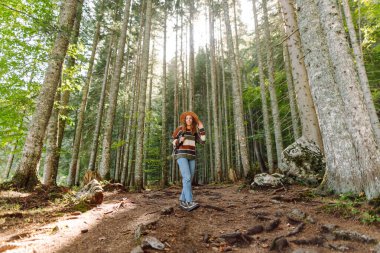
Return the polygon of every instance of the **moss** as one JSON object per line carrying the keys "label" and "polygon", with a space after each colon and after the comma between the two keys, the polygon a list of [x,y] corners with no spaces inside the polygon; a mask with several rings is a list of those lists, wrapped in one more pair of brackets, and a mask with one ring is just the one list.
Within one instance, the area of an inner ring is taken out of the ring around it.
{"label": "moss", "polygon": [[92,207],[92,206],[84,201],[80,201],[80,202],[76,204],[71,208],[75,211],[85,212],[91,209]]}

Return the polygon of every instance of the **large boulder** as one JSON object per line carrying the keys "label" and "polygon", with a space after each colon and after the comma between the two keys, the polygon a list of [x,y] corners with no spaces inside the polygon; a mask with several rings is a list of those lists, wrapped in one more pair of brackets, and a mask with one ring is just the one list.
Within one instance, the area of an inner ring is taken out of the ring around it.
{"label": "large boulder", "polygon": [[314,142],[309,142],[306,138],[302,137],[292,144],[285,149],[282,153],[282,165],[280,169],[284,175],[294,179],[299,182],[309,185],[315,186],[319,184],[322,180],[325,172],[325,166],[326,166],[324,157],[319,148]]}
{"label": "large boulder", "polygon": [[250,185],[253,187],[275,187],[273,188],[279,187],[283,185],[285,179],[283,175],[276,173],[275,173],[271,175],[266,173],[262,173],[255,175],[254,180],[254,182]]}

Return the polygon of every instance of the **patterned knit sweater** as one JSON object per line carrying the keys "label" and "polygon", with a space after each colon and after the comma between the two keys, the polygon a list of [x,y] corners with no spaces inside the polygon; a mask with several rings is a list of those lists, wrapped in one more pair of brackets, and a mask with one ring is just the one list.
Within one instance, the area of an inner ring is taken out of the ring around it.
{"label": "patterned knit sweater", "polygon": [[[173,139],[174,155],[175,159],[184,158],[191,160],[195,159],[196,155],[196,143],[205,144],[206,136],[204,128],[198,129],[199,130],[194,133],[194,135],[189,131],[185,131],[183,130],[184,126],[180,126],[174,131],[172,136],[174,140]],[[184,141],[180,142],[181,136],[185,137]]]}

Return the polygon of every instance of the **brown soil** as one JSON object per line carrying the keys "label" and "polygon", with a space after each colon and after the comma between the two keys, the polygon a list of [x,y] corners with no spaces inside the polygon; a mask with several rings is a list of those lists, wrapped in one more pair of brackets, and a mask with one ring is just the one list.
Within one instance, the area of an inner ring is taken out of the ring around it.
{"label": "brown soil", "polygon": [[[192,212],[182,211],[178,205],[178,197],[182,188],[175,186],[159,191],[146,191],[142,193],[131,193],[120,191],[106,192],[103,203],[85,212],[74,212],[69,205],[58,206],[43,194],[25,195],[15,192],[0,193],[0,201],[9,201],[13,198],[15,202],[24,204],[20,211],[0,214],[0,252],[129,252],[144,241],[147,236],[154,236],[165,245],[164,251],[185,253],[196,252],[223,252],[227,251],[246,252],[269,252],[271,248],[276,252],[293,252],[299,249],[308,249],[300,252],[371,252],[380,240],[380,230],[378,224],[364,225],[354,215],[344,219],[344,211],[336,209],[335,213],[328,212],[326,207],[336,202],[333,198],[313,196],[307,187],[293,186],[289,188],[253,190],[246,188],[240,189],[238,185],[194,186],[194,197],[201,206]],[[322,225],[336,224],[339,230],[354,231],[375,240],[371,242],[362,242],[354,238],[345,238],[331,232],[324,232]],[[287,217],[295,209],[302,211],[309,217],[297,222]],[[26,213],[24,209],[36,207],[36,202],[40,208],[31,213]],[[145,252],[163,252],[149,248],[144,248]],[[295,235],[290,235],[297,227],[301,228]],[[364,205],[358,208],[370,208]],[[138,231],[142,232],[140,236],[136,235]],[[164,208],[170,208],[164,212]]]}

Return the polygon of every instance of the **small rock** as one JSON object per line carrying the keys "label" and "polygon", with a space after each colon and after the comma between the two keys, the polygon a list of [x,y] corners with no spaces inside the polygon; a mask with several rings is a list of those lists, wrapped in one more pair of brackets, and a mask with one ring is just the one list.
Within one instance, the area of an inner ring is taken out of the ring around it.
{"label": "small rock", "polygon": [[305,213],[302,211],[298,209],[294,209],[287,215],[288,219],[293,220],[291,221],[302,222],[306,217],[306,213]]}
{"label": "small rock", "polygon": [[131,252],[132,253],[144,253],[144,251],[141,246],[136,246],[138,247],[133,248]]}
{"label": "small rock", "polygon": [[147,243],[151,247],[155,249],[162,250],[165,248],[165,245],[160,241],[156,238],[151,236],[146,236],[143,240],[143,244]]}
{"label": "small rock", "polygon": [[161,210],[161,212],[162,215],[169,215],[173,213],[174,212],[174,208],[172,207],[167,207]]}
{"label": "small rock", "polygon": [[316,222],[311,216],[307,216],[306,221],[312,224],[315,224]]}
{"label": "small rock", "polygon": [[76,216],[82,214],[82,212],[78,211],[74,211],[76,212],[71,213],[71,215]]}
{"label": "small rock", "polygon": [[100,241],[102,241],[106,240],[106,237],[101,237],[97,239]]}
{"label": "small rock", "polygon": [[337,228],[338,226],[334,224],[325,224],[321,226],[322,232],[331,232]]}
{"label": "small rock", "polygon": [[82,228],[81,233],[87,233],[88,231],[88,229],[83,229]]}

